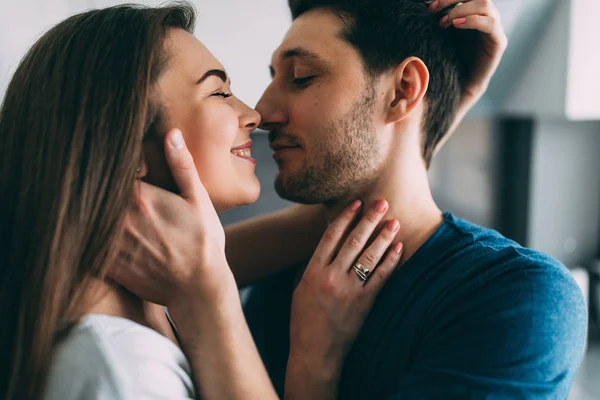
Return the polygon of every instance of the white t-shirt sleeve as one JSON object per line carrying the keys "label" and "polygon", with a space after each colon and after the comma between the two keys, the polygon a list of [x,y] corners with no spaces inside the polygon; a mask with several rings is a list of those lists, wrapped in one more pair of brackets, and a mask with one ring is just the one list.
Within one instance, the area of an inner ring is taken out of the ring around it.
{"label": "white t-shirt sleeve", "polygon": [[196,398],[195,391],[188,362],[179,348],[168,339],[154,331],[131,321],[121,318],[102,315],[92,315],[84,318],[60,345],[56,348],[47,383],[45,400],[121,400],[138,399],[142,400],[175,399],[179,400]]}

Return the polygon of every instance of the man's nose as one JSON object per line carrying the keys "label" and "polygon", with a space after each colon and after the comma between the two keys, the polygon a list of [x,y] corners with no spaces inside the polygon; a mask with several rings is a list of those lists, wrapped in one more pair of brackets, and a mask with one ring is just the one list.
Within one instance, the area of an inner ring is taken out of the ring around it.
{"label": "man's nose", "polygon": [[287,124],[287,120],[286,103],[272,83],[265,91],[259,101],[256,107],[256,111],[261,115],[262,121],[259,128],[265,130],[272,130]]}

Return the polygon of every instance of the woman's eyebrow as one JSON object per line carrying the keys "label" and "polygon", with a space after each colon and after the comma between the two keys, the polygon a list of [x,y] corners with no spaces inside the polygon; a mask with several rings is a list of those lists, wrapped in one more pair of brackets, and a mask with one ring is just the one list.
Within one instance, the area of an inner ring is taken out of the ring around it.
{"label": "woman's eyebrow", "polygon": [[200,84],[204,82],[205,80],[211,76],[215,76],[219,78],[225,83],[227,83],[231,84],[231,80],[228,78],[227,73],[223,70],[217,69],[213,69],[208,71],[196,82],[196,84]]}

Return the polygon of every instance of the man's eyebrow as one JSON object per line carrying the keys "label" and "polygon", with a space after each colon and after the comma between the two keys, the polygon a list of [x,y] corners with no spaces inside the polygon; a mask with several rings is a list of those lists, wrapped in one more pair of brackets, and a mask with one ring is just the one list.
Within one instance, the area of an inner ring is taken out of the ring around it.
{"label": "man's eyebrow", "polygon": [[282,53],[281,58],[286,59],[295,57],[314,60],[321,60],[320,56],[316,53],[310,51],[300,47],[289,49]]}
{"label": "man's eyebrow", "polygon": [[228,78],[227,73],[223,70],[217,69],[213,69],[208,71],[196,82],[197,85],[202,83],[208,78],[211,76],[215,76],[221,79],[224,83],[228,83],[231,84],[231,80]]}
{"label": "man's eyebrow", "polygon": [[[280,59],[284,60],[292,58],[298,58],[316,61],[323,62],[324,60],[316,53],[305,49],[301,47],[295,47],[297,48],[292,48],[285,51],[281,54]],[[272,65],[269,66],[272,79],[274,77],[275,73],[274,69]]]}

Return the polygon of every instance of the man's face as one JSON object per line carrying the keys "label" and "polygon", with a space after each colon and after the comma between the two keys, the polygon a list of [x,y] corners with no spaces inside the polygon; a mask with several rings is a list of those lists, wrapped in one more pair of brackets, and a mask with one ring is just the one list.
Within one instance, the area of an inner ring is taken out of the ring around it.
{"label": "man's face", "polygon": [[276,179],[276,189],[280,196],[295,201],[305,203],[322,203],[357,195],[374,181],[381,161],[381,154],[374,125],[374,114],[376,109],[376,91],[364,69],[360,54],[339,35],[345,25],[333,12],[317,10],[304,14],[295,20],[279,48],[274,53],[272,63],[273,80],[256,107],[263,119],[262,128],[270,131],[269,137],[280,172]]}

